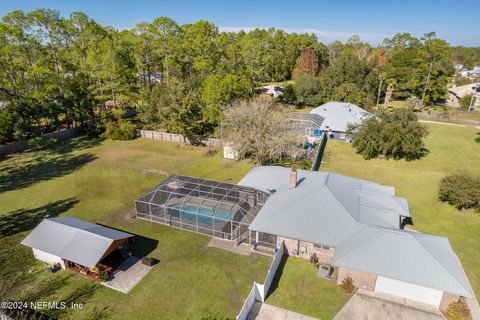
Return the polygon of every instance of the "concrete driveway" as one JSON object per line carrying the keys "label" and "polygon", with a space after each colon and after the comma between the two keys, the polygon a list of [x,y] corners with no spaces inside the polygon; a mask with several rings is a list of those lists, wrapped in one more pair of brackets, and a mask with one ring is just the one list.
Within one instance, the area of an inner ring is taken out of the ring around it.
{"label": "concrete driveway", "polygon": [[264,303],[259,302],[257,301],[252,308],[246,320],[317,320],[317,319],[294,312],[274,306]]}
{"label": "concrete driveway", "polygon": [[394,296],[382,293],[377,293],[363,290],[359,290],[347,303],[334,318],[334,320],[347,320],[351,319],[368,320],[410,320],[414,319],[437,320],[441,320],[445,319],[441,312],[433,306]]}

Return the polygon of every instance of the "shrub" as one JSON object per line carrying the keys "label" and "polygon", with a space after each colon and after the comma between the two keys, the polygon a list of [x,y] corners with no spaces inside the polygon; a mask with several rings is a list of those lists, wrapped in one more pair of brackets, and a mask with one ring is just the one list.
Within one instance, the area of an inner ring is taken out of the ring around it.
{"label": "shrub", "polygon": [[468,110],[470,106],[472,98],[472,95],[467,95],[459,99],[459,103],[462,110]]}
{"label": "shrub", "polygon": [[354,293],[356,291],[356,287],[353,284],[353,280],[352,278],[348,276],[349,277],[344,278],[341,283],[340,286],[345,293],[350,294]]}
{"label": "shrub", "polygon": [[136,136],[136,127],[131,123],[127,121],[123,120],[119,120],[118,122],[114,122],[114,121],[107,123],[105,132],[102,135],[102,137],[113,140],[133,140]]}
{"label": "shrub", "polygon": [[50,147],[58,143],[59,139],[46,136],[38,136],[28,140],[28,146],[33,150],[39,150]]}
{"label": "shrub", "polygon": [[468,320],[472,319],[471,316],[470,312],[467,305],[466,306],[466,302],[462,299],[461,301],[455,302],[449,304],[445,313],[448,320]]}
{"label": "shrub", "polygon": [[475,176],[465,173],[458,173],[456,174],[450,175],[443,178],[440,183],[439,194],[439,199],[450,204],[455,206],[458,210],[465,210],[471,208],[480,208],[480,177]]}

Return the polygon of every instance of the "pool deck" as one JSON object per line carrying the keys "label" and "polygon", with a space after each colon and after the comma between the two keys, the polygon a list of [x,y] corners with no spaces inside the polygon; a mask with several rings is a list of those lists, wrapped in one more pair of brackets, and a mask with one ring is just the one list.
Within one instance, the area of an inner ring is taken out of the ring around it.
{"label": "pool deck", "polygon": [[246,256],[250,256],[251,252],[251,248],[246,244],[241,244],[237,246],[236,247],[234,241],[226,240],[214,237],[212,237],[212,239],[208,242],[207,247],[212,247],[221,249],[227,251],[240,254]]}

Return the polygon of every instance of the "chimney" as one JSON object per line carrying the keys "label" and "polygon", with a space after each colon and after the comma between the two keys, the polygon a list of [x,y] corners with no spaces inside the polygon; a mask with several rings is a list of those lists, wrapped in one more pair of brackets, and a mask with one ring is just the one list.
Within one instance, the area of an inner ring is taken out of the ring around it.
{"label": "chimney", "polygon": [[293,189],[296,188],[297,184],[297,172],[296,168],[292,168],[290,174],[289,189]]}

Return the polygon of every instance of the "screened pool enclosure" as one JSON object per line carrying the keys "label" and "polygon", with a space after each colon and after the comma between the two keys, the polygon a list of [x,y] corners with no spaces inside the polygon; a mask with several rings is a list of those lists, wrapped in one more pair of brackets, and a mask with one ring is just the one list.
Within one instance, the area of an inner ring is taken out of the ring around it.
{"label": "screened pool enclosure", "polygon": [[[184,176],[173,176],[135,200],[136,217],[187,230],[236,241],[238,245],[239,242],[252,242],[252,235],[248,228],[250,224],[258,213],[270,194],[253,188],[220,182]],[[265,239],[267,235],[260,235],[260,239]]]}

